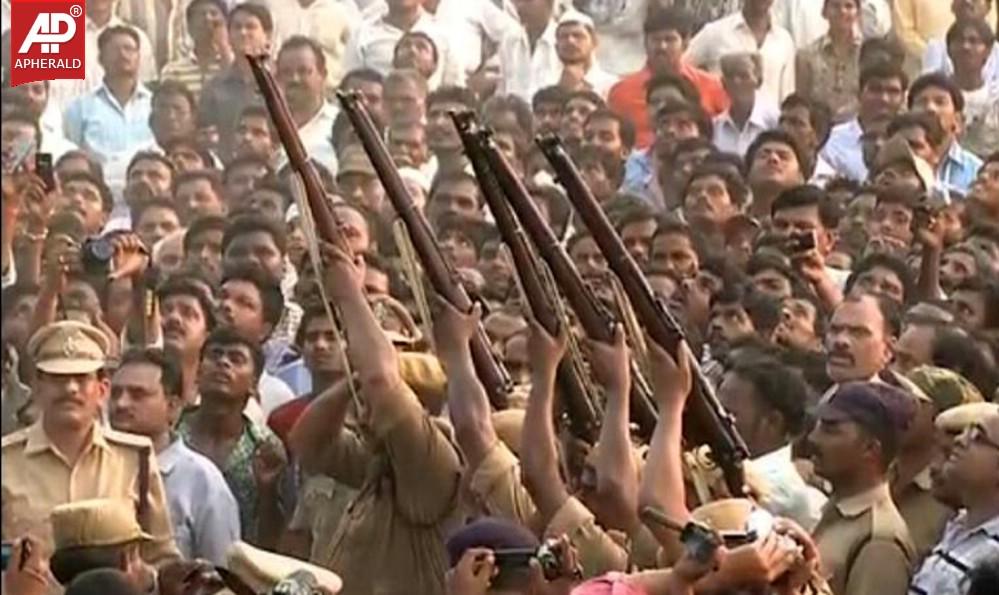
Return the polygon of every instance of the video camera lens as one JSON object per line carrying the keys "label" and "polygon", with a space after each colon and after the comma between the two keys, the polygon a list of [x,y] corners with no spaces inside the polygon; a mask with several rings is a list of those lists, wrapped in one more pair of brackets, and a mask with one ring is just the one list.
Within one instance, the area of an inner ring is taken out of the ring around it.
{"label": "video camera lens", "polygon": [[100,275],[106,275],[111,269],[111,265],[114,254],[114,246],[109,239],[102,237],[93,237],[85,240],[81,248],[81,263],[84,270],[87,274]]}

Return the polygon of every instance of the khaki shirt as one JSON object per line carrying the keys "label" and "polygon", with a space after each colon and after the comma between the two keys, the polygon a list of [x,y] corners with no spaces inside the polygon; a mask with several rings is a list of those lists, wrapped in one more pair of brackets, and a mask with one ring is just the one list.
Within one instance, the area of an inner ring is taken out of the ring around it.
{"label": "khaki shirt", "polygon": [[905,595],[909,583],[915,552],[909,532],[892,500],[887,482],[883,483],[865,492],[843,499],[833,496],[826,505],[813,535],[820,554],[823,574],[836,595]]}
{"label": "khaki shirt", "polygon": [[146,437],[110,430],[95,422],[90,441],[75,464],[70,465],[51,442],[39,421],[29,427],[4,437],[2,443],[2,533],[4,542],[30,534],[41,542],[43,552],[47,558],[54,550],[50,513],[55,506],[82,499],[105,498],[130,498],[138,504],[140,459],[146,451],[149,457],[148,522],[144,528],[155,539],[142,547],[144,561],[157,565],[180,556],[174,542],[164,488],[150,440]]}
{"label": "khaki shirt", "polygon": [[318,474],[306,477],[300,489],[295,511],[289,523],[289,529],[307,531],[311,537],[310,562],[324,567],[329,565],[332,540],[349,505],[356,495],[356,490],[338,482],[325,475]]}
{"label": "khaki shirt", "polygon": [[956,512],[934,498],[931,492],[932,482],[928,466],[901,489],[895,488],[894,502],[907,526],[916,549],[916,562],[921,561],[930,551],[939,540],[947,523]]}
{"label": "khaki shirt", "polygon": [[337,452],[328,470],[333,478],[350,486],[361,479],[359,495],[350,505],[332,541],[330,568],[341,576],[351,595],[438,595],[445,592],[444,578],[449,564],[444,545],[447,535],[461,525],[460,486],[463,464],[458,449],[442,421],[427,414],[411,389],[402,382],[399,398],[388,407],[370,412],[363,436],[345,428],[336,439]]}
{"label": "khaki shirt", "polygon": [[471,470],[466,492],[471,510],[476,516],[480,515],[503,518],[527,527],[535,527],[537,509],[521,480],[521,469],[519,460],[503,442],[497,439],[494,445],[476,468]]}
{"label": "khaki shirt", "polygon": [[620,532],[606,530],[597,524],[594,514],[576,497],[570,496],[555,514],[544,532],[544,538],[556,538],[565,534],[576,549],[580,565],[586,578],[596,577],[611,571],[627,571],[629,567],[630,549],[627,536]]}

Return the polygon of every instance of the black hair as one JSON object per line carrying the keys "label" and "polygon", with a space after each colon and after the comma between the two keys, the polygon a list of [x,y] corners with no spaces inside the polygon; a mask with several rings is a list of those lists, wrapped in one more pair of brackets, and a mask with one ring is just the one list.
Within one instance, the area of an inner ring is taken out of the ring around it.
{"label": "black hair", "polygon": [[655,75],[645,84],[645,97],[647,102],[655,89],[666,86],[672,87],[678,90],[686,101],[691,103],[701,105],[700,91],[686,78],[679,75],[665,73]]}
{"label": "black hair", "polygon": [[[72,149],[64,153],[56,160],[54,169],[58,172],[63,163],[71,159],[80,158],[84,159],[88,163],[89,172],[93,177],[102,181],[104,180],[103,165],[90,153],[80,149]],[[60,175],[60,182],[63,179]]]}
{"label": "black hair", "polygon": [[471,111],[478,111],[478,102],[473,92],[465,87],[453,86],[442,86],[428,93],[426,100],[426,106],[428,110],[433,105],[437,103],[457,103],[463,105],[467,109]]}
{"label": "black hair", "polygon": [[212,4],[222,12],[223,18],[227,18],[228,14],[228,9],[225,2],[221,0],[192,0],[185,10],[185,21],[189,29],[191,28],[191,23],[194,17],[194,10],[198,5],[205,4]]}
{"label": "black hair", "polygon": [[912,272],[903,260],[891,254],[876,252],[866,256],[855,265],[845,284],[844,294],[849,294],[857,280],[865,273],[877,267],[888,269],[898,277],[903,286],[903,301],[907,303],[914,298],[915,288],[915,282]]}
{"label": "black hair", "polygon": [[117,544],[113,545],[91,546],[83,546],[55,549],[49,561],[50,570],[61,586],[70,585],[79,575],[100,569],[111,569],[116,570],[120,568],[125,550],[130,544]]}
{"label": "black hair", "polygon": [[969,586],[966,595],[989,595],[999,592],[999,562],[992,560],[983,560],[968,571]]}
{"label": "black hair", "polygon": [[606,152],[595,146],[585,145],[574,151],[574,159],[578,166],[582,167],[584,163],[598,163],[603,168],[606,175],[615,188],[620,186],[623,180],[624,174],[624,163],[617,155],[610,155]]}
{"label": "black hair", "polygon": [[179,149],[184,148],[192,150],[199,158],[204,168],[212,168],[215,162],[215,159],[211,152],[194,136],[179,136],[165,141],[162,145],[164,152],[168,155]]}
{"label": "black hair", "polygon": [[293,35],[283,42],[278,52],[278,59],[280,59],[281,55],[286,52],[305,48],[309,49],[313,53],[316,63],[317,70],[324,73],[326,72],[326,58],[323,50],[319,43],[312,38],[302,35]]}
{"label": "black hair", "polygon": [[3,121],[4,125],[16,122],[30,125],[35,133],[36,146],[41,146],[42,134],[39,119],[25,108],[17,108],[3,113]]}
{"label": "black hair", "polygon": [[180,96],[187,102],[191,109],[192,113],[197,113],[198,102],[195,96],[185,84],[177,80],[169,79],[160,83],[156,88],[152,96],[151,105],[155,106],[158,99],[168,96]]}
{"label": "black hair", "polygon": [[[905,58],[905,48],[892,34],[878,37],[872,37],[863,41],[860,48],[859,59],[862,72],[865,66],[886,65],[893,68],[897,71],[902,69]],[[885,60],[874,61],[872,56],[879,53],[887,55]],[[907,86],[907,78],[903,78],[903,87]],[[897,76],[893,74],[887,79]]]}
{"label": "black hair", "polygon": [[537,110],[540,104],[552,103],[556,103],[561,106],[564,105],[568,97],[568,92],[560,86],[552,85],[553,86],[544,87],[538,90],[532,97],[531,106],[533,110]]}
{"label": "black hair", "polygon": [[903,91],[908,87],[908,78],[905,72],[900,66],[893,63],[878,62],[866,67],[861,71],[859,81],[859,88],[862,93],[868,83],[874,80],[898,80],[901,84]]}
{"label": "black hair", "polygon": [[865,298],[870,298],[875,302],[882,316],[884,324],[883,330],[887,336],[896,338],[900,335],[902,330],[903,314],[902,306],[893,300],[883,296],[871,294],[855,295],[850,295],[847,289],[847,293],[840,305],[847,303],[855,303],[860,301]]}
{"label": "black hair", "polygon": [[237,13],[244,12],[260,21],[262,27],[267,34],[272,34],[274,29],[273,18],[269,9],[262,5],[251,3],[245,3],[234,6],[228,15],[227,22],[227,27],[230,26]]}
{"label": "black hair", "polygon": [[432,199],[442,185],[446,183],[457,182],[471,182],[475,185],[477,198],[480,208],[483,203],[483,199],[476,178],[471,174],[463,170],[456,171],[439,171],[432,181],[430,190],[428,194],[428,202]]}
{"label": "black hair", "polygon": [[932,365],[949,369],[961,375],[974,385],[984,395],[991,395],[996,390],[997,380],[997,370],[973,338],[960,328],[945,327],[937,330],[932,345]]}
{"label": "black hair", "polygon": [[697,179],[709,176],[717,176],[724,182],[730,198],[734,206],[742,206],[746,204],[749,198],[749,189],[742,177],[727,167],[718,164],[710,163],[702,163],[693,170],[684,189],[684,195],[685,197],[690,186]]}
{"label": "black hair", "polygon": [[261,215],[251,214],[244,214],[233,218],[225,230],[222,243],[222,250],[224,254],[232,242],[238,237],[249,233],[262,232],[270,235],[279,252],[283,255],[287,253],[287,240],[285,228],[279,223]]}
{"label": "black hair", "polygon": [[135,43],[137,48],[141,47],[140,37],[136,29],[131,26],[122,24],[123,25],[113,25],[106,28],[98,35],[97,44],[99,52],[102,52],[114,36],[119,35],[125,35],[131,38]]}
{"label": "black hair", "polygon": [[277,141],[279,137],[275,126],[266,107],[254,104],[246,107],[240,112],[237,118],[237,122],[245,118],[257,118],[265,120],[272,140]]}
{"label": "black hair", "polygon": [[169,397],[181,397],[183,385],[182,378],[182,373],[176,358],[169,357],[161,348],[147,347],[145,348],[133,348],[126,351],[122,356],[118,366],[120,368],[128,364],[148,364],[158,367],[161,373],[160,383],[163,387],[165,395]]}
{"label": "black hair", "polygon": [[514,114],[519,129],[518,133],[526,134],[529,138],[533,133],[533,114],[531,110],[531,106],[522,98],[513,94],[495,95],[487,100],[483,104],[481,108],[481,116],[487,125],[492,125],[488,116],[496,112],[501,112],[508,111]]}
{"label": "black hair", "polygon": [[947,31],[945,38],[946,44],[949,48],[951,44],[956,42],[963,33],[968,29],[973,29],[978,33],[987,48],[991,48],[996,39],[996,34],[988,23],[984,19],[966,18],[960,18],[955,21]]}
{"label": "black hair", "polygon": [[595,120],[614,120],[617,124],[620,137],[625,148],[630,151],[634,147],[636,140],[636,132],[634,124],[631,120],[608,108],[604,107],[598,109],[590,114],[587,119],[585,124],[588,125]]}
{"label": "black hair", "polygon": [[136,165],[142,161],[154,161],[163,165],[169,170],[172,179],[176,172],[175,165],[163,154],[157,151],[148,150],[150,151],[139,151],[134,154],[130,160],[126,168],[126,179]]}
{"label": "black hair", "polygon": [[955,112],[960,113],[964,111],[964,98],[963,93],[954,81],[949,77],[940,72],[931,72],[920,76],[909,86],[907,106],[911,111],[916,97],[925,90],[929,88],[936,88],[944,90],[948,93],[951,99]]}
{"label": "black hair", "polygon": [[156,290],[157,301],[161,304],[171,297],[176,296],[183,296],[192,297],[197,300],[202,311],[202,315],[205,320],[206,329],[211,332],[216,325],[213,289],[212,283],[200,275],[190,272],[186,272],[173,275],[166,279]]}
{"label": "black hair", "polygon": [[842,214],[838,206],[831,200],[823,189],[813,185],[805,184],[786,189],[779,194],[771,206],[771,219],[780,211],[787,209],[813,206],[817,208],[820,221],[826,229],[835,230],[838,226]]}
{"label": "black hair", "polygon": [[698,129],[699,136],[706,139],[711,139],[713,134],[713,124],[711,118],[704,110],[700,103],[693,103],[686,101],[671,100],[664,103],[655,115],[656,126],[658,127],[659,121],[673,114],[684,113],[688,114],[695,122]]}
{"label": "black hair", "polygon": [[779,107],[783,110],[800,107],[806,109],[809,114],[809,121],[815,132],[818,142],[818,148],[823,147],[828,139],[831,131],[833,120],[832,111],[828,103],[799,93],[792,93],[785,98]]}
{"label": "black hair", "polygon": [[351,81],[355,79],[361,81],[384,85],[384,76],[378,71],[371,68],[359,68],[350,71],[345,74],[341,81],[341,88],[348,88]]}
{"label": "black hair", "polygon": [[279,283],[256,266],[248,265],[244,266],[233,266],[225,267],[222,277],[221,286],[230,281],[239,281],[251,284],[256,288],[260,297],[263,319],[274,328],[280,323],[284,310],[284,298]]}
{"label": "black hair", "polygon": [[711,297],[710,302],[712,310],[716,305],[727,304],[740,305],[752,322],[756,333],[761,336],[769,336],[780,321],[781,311],[781,305],[779,301],[770,296],[754,291],[749,287],[741,282],[732,284],[727,284],[717,293]]}
{"label": "black hair", "polygon": [[805,158],[804,152],[795,139],[790,135],[784,131],[779,129],[772,129],[761,132],[752,142],[747,149],[745,157],[745,171],[750,171],[755,160],[756,154],[764,144],[771,143],[776,143],[783,144],[792,149],[799,167],[803,172],[808,162]]}
{"label": "black hair", "polygon": [[211,346],[229,346],[238,345],[246,347],[250,352],[252,360],[254,364],[254,377],[259,378],[264,369],[265,359],[261,346],[255,341],[245,336],[233,328],[226,326],[222,326],[210,332],[203,345],[200,356],[202,360],[205,354]]}
{"label": "black hair", "polygon": [[111,568],[100,568],[83,573],[65,590],[65,595],[142,595],[123,571]]}
{"label": "black hair", "polygon": [[221,197],[223,196],[223,186],[221,173],[215,169],[198,169],[179,173],[174,180],[173,188],[175,192],[181,185],[191,181],[196,181],[203,180],[208,182],[213,190]]}
{"label": "black hair", "polygon": [[[988,329],[995,329],[999,328],[999,280],[986,278],[979,270],[979,275],[966,279],[957,285],[953,291],[963,291],[977,293],[982,295],[985,307],[985,319],[983,328]],[[976,254],[976,265],[978,260]]]}
{"label": "black hair", "polygon": [[736,363],[730,372],[752,385],[758,402],[782,415],[787,436],[791,437],[799,435],[805,427],[806,415],[806,404],[809,398],[809,389],[802,376],[790,367],[770,358],[754,358]]}
{"label": "black hair", "polygon": [[0,293],[1,298],[0,301],[0,318],[6,319],[15,305],[23,298],[32,296],[37,297],[40,291],[40,285],[19,281],[18,282],[3,289]]}
{"label": "black hair", "polygon": [[687,11],[677,7],[671,7],[667,8],[653,8],[648,11],[646,18],[643,24],[643,31],[646,36],[653,32],[668,31],[670,30],[675,31],[684,39],[690,38],[694,31],[694,22],[690,13]]}
{"label": "black hair", "polygon": [[189,251],[191,242],[198,236],[208,231],[215,231],[224,232],[227,222],[224,217],[216,215],[206,215],[197,218],[192,221],[186,230],[183,241],[183,247],[185,254]]}
{"label": "black hair", "polygon": [[[169,198],[161,197],[153,197],[136,204],[131,210],[131,219],[135,228],[137,229],[141,220],[143,215],[150,209],[162,209],[171,211],[177,216],[178,222],[182,222],[181,211],[177,204]],[[147,246],[150,250],[153,246]]]}
{"label": "black hair", "polygon": [[82,172],[75,172],[62,177],[60,181],[63,187],[72,182],[84,182],[90,184],[96,188],[100,196],[102,203],[102,209],[105,214],[109,213],[113,210],[114,204],[114,200],[111,192],[107,185],[100,179],[88,173]]}

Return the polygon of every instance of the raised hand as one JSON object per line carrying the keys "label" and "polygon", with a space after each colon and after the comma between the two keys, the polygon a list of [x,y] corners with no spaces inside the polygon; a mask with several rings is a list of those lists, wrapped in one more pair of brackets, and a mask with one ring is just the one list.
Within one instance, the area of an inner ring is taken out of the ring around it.
{"label": "raised hand", "polygon": [[133,233],[126,233],[115,236],[110,240],[114,250],[112,270],[108,273],[108,280],[114,280],[141,275],[149,267],[149,252],[137,235]]}
{"label": "raised hand", "polygon": [[358,255],[350,256],[341,248],[331,243],[322,242],[320,246],[320,254],[322,259],[325,276],[325,290],[332,299],[344,299],[363,291],[363,276],[362,256]]}
{"label": "raised hand", "polygon": [[474,304],[471,312],[466,314],[459,311],[441,296],[435,295],[432,306],[434,344],[438,352],[445,356],[464,352],[468,347],[471,339],[477,331],[482,312],[481,304]]}
{"label": "raised hand", "polygon": [[470,548],[464,552],[458,563],[447,573],[446,582],[448,595],[485,595],[488,591],[492,579],[497,571],[493,552],[485,548]]}
{"label": "raised hand", "polygon": [[604,388],[617,394],[623,394],[629,390],[631,379],[630,350],[627,344],[623,325],[617,324],[614,329],[614,334],[611,344],[591,339],[588,343],[590,366],[595,379]]}
{"label": "raised hand", "polygon": [[554,374],[567,349],[567,337],[565,329],[560,328],[557,336],[551,336],[536,320],[531,319],[529,323],[529,331],[527,347],[528,355],[531,366],[532,373],[545,375]]}
{"label": "raised hand", "polygon": [[675,359],[652,338],[647,336],[649,361],[654,392],[661,408],[668,406],[678,406],[682,408],[691,390],[693,381],[692,370],[693,355],[685,342],[681,342],[679,349],[679,359]]}

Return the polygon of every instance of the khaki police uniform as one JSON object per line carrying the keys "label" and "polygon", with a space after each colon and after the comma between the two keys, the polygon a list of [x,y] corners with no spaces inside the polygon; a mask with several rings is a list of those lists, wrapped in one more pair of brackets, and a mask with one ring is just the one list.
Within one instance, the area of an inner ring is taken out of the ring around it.
{"label": "khaki police uniform", "polygon": [[932,493],[932,480],[930,470],[928,466],[904,486],[893,487],[895,504],[910,533],[916,552],[916,562],[924,558],[938,541],[947,523],[954,516],[955,511],[937,500]]}
{"label": "khaki police uniform", "polygon": [[[136,511],[143,502],[144,527],[152,539],[142,547],[143,558],[150,563],[157,564],[179,557],[173,538],[164,489],[150,440],[146,437],[110,430],[95,420],[89,440],[75,462],[67,461],[47,435],[41,419],[29,427],[4,437],[2,443],[2,535],[6,542],[29,534],[38,539],[46,556],[53,552],[53,531],[50,515],[57,506],[79,500],[99,498],[123,498],[129,500]],[[73,321],[61,321],[43,327],[31,339],[28,348],[38,369],[49,374],[86,374],[95,372],[105,365],[108,341],[101,331],[91,326]]]}
{"label": "khaki police uniform", "polygon": [[893,503],[887,482],[866,491],[847,498],[831,497],[813,533],[813,537],[819,550],[823,573],[836,595],[902,595],[906,593],[915,556],[915,550],[907,526]]}

